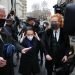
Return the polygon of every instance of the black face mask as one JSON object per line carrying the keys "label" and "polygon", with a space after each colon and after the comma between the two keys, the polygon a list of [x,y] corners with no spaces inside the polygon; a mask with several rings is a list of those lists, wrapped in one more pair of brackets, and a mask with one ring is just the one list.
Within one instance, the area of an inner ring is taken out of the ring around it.
{"label": "black face mask", "polygon": [[52,23],[51,26],[52,29],[58,29],[58,24],[56,23]]}
{"label": "black face mask", "polygon": [[5,22],[5,19],[0,19],[0,27],[3,27]]}

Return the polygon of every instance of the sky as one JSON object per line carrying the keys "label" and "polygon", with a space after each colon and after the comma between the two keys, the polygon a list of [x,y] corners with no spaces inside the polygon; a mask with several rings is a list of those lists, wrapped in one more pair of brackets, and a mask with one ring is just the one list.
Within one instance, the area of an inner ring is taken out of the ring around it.
{"label": "sky", "polygon": [[[41,4],[44,0],[27,0],[27,12],[31,12],[32,10],[32,5],[37,3],[40,4]],[[57,0],[45,0],[47,2],[47,6],[50,10],[52,14],[54,12],[53,7],[56,3],[57,5]]]}

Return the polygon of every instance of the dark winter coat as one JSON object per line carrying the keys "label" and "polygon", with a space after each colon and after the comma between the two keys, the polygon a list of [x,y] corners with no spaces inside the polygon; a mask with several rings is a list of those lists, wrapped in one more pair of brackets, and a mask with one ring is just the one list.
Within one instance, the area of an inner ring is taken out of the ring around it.
{"label": "dark winter coat", "polygon": [[[45,42],[46,50],[46,54],[48,54],[52,57],[55,62],[56,59],[57,62],[61,62],[63,57],[66,55],[67,56],[68,56],[70,48],[69,36],[67,35],[65,35],[65,32],[64,34],[63,29],[60,29],[60,33],[58,43],[57,41],[58,46],[55,52],[52,47],[53,41],[52,41],[54,37],[53,32],[53,31],[54,30],[50,29],[46,31],[45,36]],[[51,62],[46,60],[46,66],[48,66],[48,63]]]}
{"label": "dark winter coat", "polygon": [[[38,58],[38,54],[39,50],[44,50],[42,45],[40,41],[39,41],[35,38],[33,38],[32,43],[32,49],[27,52],[26,54],[22,54],[21,57],[19,71],[20,73],[25,74],[25,72],[29,72],[30,71],[34,73],[38,73],[40,70],[39,69]],[[25,38],[22,44],[22,45],[26,48],[30,47],[28,46],[29,44],[28,45],[28,40],[29,39]]]}
{"label": "dark winter coat", "polygon": [[[4,27],[3,28],[1,34],[2,35],[3,43],[5,44],[9,44],[9,43],[14,45],[16,48],[20,50],[24,48],[24,47],[21,46],[14,38],[14,33],[12,29],[13,28],[7,25]],[[7,58],[8,57],[3,57],[7,60],[7,64],[2,70],[4,71],[4,75],[6,74],[7,75],[14,75],[14,71],[13,62],[13,55],[9,57]]]}

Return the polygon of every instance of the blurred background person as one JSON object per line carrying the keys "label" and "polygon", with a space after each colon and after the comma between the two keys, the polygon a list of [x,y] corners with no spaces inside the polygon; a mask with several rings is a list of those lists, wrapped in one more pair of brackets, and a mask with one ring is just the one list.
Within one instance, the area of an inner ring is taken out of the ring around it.
{"label": "blurred background person", "polygon": [[45,31],[48,30],[49,26],[49,23],[48,22],[44,22],[43,25],[43,27]]}
{"label": "blurred background person", "polygon": [[[9,14],[7,15],[7,19],[10,18],[13,20],[13,25],[12,25],[14,32],[15,37],[14,35],[15,40],[19,41],[18,40],[18,36],[19,32],[18,29],[20,26],[20,21],[18,17],[17,18],[16,14],[14,10],[11,10]],[[19,50],[18,49],[16,50],[17,60],[19,60]],[[17,64],[16,62],[15,66]]]}

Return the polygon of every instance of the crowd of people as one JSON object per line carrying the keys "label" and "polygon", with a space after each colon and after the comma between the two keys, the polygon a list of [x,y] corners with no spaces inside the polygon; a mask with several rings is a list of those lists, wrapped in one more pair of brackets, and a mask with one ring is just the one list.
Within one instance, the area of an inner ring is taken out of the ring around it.
{"label": "crowd of people", "polygon": [[[40,20],[34,19],[36,18],[28,17],[28,18],[25,23],[25,25],[21,27],[21,24],[19,18],[16,16],[14,11],[11,11],[8,15],[6,19],[0,19],[0,75],[14,75],[14,65],[13,58],[15,52],[17,56],[17,60],[20,59],[20,63],[18,72],[23,75],[36,75],[40,73],[40,65],[42,66],[43,64],[43,53],[45,57],[45,66],[47,71],[47,75],[52,75],[52,71],[53,72],[57,73],[54,75],[69,75],[69,69],[67,65],[65,64],[67,63],[70,50],[70,46],[69,37],[68,35],[64,33],[63,27],[64,21],[63,23],[63,18],[61,14],[55,14],[52,16],[51,17],[51,28],[49,28],[49,24],[48,22],[44,22],[42,28],[40,28]],[[39,61],[38,54],[40,52],[40,63],[39,65]],[[18,28],[21,28],[21,31],[19,32]],[[19,57],[19,53],[21,53],[21,58]],[[19,40],[18,38],[19,36]]]}

